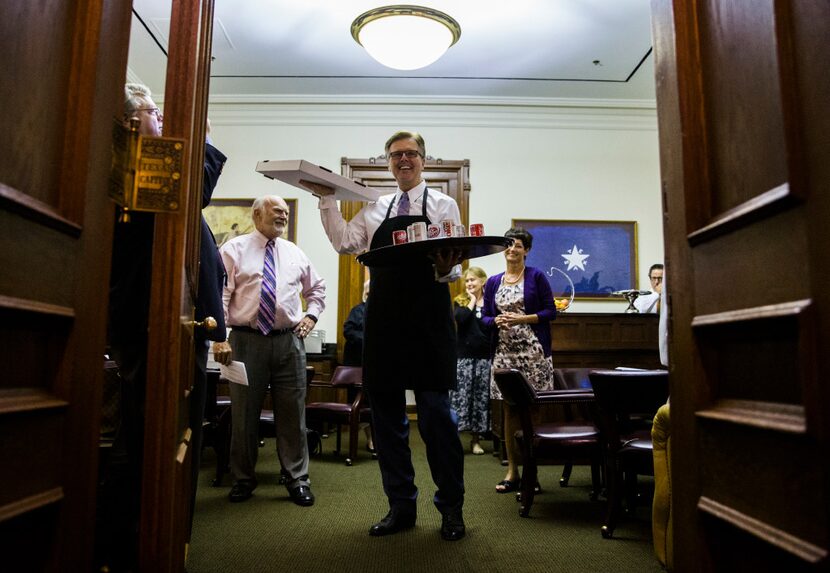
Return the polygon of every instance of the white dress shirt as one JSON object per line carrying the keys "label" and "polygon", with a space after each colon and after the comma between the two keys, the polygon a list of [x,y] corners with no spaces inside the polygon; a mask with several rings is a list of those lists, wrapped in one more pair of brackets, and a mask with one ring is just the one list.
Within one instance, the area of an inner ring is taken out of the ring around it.
{"label": "white dress shirt", "polygon": [[[395,193],[382,196],[375,202],[368,203],[347,223],[343,217],[333,196],[321,196],[319,203],[322,222],[326,233],[335,250],[341,254],[359,254],[369,249],[375,233],[385,219],[391,202],[395,202],[389,217],[397,216],[397,207],[403,192],[398,188]],[[448,219],[457,224],[461,223],[460,212],[457,204],[453,198],[448,195],[433,189],[428,193],[427,216],[432,223],[437,224]],[[422,182],[408,191],[410,202],[410,215],[419,216],[423,214],[423,202],[426,183]],[[442,282],[456,280],[461,274],[461,267],[457,264],[449,274],[441,278]]]}
{"label": "white dress shirt", "polygon": [[660,305],[658,331],[660,357],[661,363],[668,368],[669,363],[668,332],[668,323],[669,309],[668,305],[666,279],[664,278],[660,298],[661,302]]}
{"label": "white dress shirt", "polygon": [[637,308],[640,313],[657,313],[657,303],[660,299],[660,293],[652,292],[647,295],[642,295],[635,299],[634,304],[635,308]]}
{"label": "white dress shirt", "polygon": [[[227,283],[223,291],[223,302],[226,324],[230,326],[244,326],[253,328],[257,326],[265,251],[268,238],[255,229],[252,233],[233,238],[221,247],[220,252],[227,274]],[[294,244],[278,237],[274,243],[274,262],[276,278],[276,306],[274,330],[292,328],[307,314],[319,318],[325,307],[325,281],[320,277],[303,251]],[[307,312],[302,311],[301,293],[307,304]]]}

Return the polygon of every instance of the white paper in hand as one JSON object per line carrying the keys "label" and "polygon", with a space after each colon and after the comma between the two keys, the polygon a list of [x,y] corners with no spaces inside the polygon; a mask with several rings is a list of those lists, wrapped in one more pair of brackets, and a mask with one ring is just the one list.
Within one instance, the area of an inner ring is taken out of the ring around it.
{"label": "white paper in hand", "polygon": [[247,386],[248,382],[246,369],[244,363],[239,361],[232,361],[230,365],[225,366],[220,364],[220,373],[221,377],[231,382]]}

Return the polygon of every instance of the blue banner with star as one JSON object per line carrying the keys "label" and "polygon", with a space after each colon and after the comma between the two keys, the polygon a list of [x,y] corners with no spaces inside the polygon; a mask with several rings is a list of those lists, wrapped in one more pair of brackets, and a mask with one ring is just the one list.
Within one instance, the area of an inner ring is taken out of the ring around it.
{"label": "blue banner with star", "polygon": [[637,288],[636,249],[636,222],[560,221],[514,220],[512,224],[526,229],[533,237],[533,244],[527,258],[526,264],[545,271],[555,296],[569,296],[571,289],[569,278],[573,284],[576,298],[621,298],[611,295],[615,291]]}

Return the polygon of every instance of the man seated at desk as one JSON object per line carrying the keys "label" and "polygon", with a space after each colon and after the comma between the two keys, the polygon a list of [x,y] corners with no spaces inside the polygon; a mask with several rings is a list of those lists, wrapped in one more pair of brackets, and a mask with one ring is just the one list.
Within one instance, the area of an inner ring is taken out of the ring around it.
{"label": "man seated at desk", "polygon": [[641,296],[634,300],[634,305],[640,313],[659,313],[660,301],[663,283],[664,265],[659,263],[651,266],[649,270],[649,278],[652,290],[650,294]]}

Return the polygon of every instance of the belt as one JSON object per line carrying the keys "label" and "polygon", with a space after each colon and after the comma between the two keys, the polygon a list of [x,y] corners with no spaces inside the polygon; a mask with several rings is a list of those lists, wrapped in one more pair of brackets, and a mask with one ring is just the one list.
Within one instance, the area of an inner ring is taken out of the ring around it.
{"label": "belt", "polygon": [[263,334],[260,330],[244,326],[236,326],[232,325],[231,328],[232,330],[237,331],[261,335],[264,336],[276,336],[286,334],[293,332],[293,328],[288,328],[273,330],[266,334]]}

